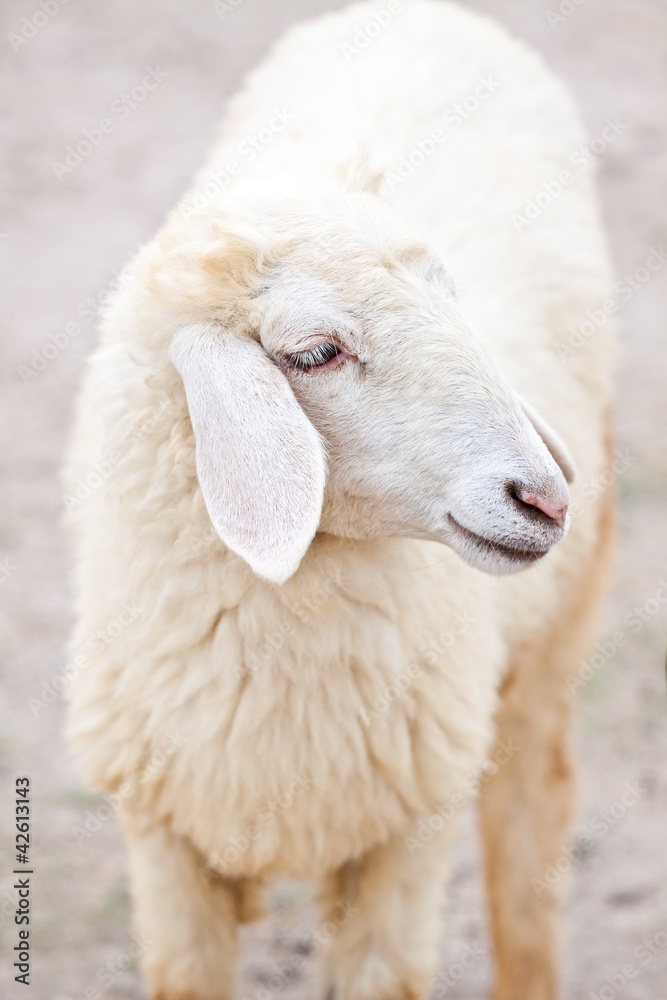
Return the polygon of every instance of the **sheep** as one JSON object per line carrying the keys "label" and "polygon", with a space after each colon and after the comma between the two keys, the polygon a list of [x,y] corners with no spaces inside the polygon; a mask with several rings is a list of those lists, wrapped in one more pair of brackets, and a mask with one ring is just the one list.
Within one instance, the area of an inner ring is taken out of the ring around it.
{"label": "sheep", "polygon": [[[100,338],[83,382],[66,473],[76,554],[77,621],[70,651],[82,667],[70,688],[70,735],[89,783],[115,795],[127,844],[136,927],[149,943],[142,965],[154,1000],[216,1000],[232,996],[239,924],[261,915],[263,887],[280,876],[316,880],[322,909],[322,989],[339,1000],[393,1000],[425,996],[437,967],[442,889],[458,813],[478,788],[496,969],[495,1000],[551,1000],[557,993],[553,900],[539,885],[566,842],[574,785],[567,738],[572,696],[564,677],[594,641],[613,543],[611,494],[587,502],[584,487],[609,461],[613,330],[609,322],[574,351],[567,340],[587,312],[609,297],[610,273],[590,171],[574,171],[569,157],[583,137],[571,100],[539,59],[492,22],[447,2],[402,0],[388,21],[374,4],[360,3],[291,30],[232,102],[211,156],[159,233],[136,254],[102,320]],[[126,628],[104,631],[125,603],[136,611]],[[104,467],[83,497],[75,488]]]}

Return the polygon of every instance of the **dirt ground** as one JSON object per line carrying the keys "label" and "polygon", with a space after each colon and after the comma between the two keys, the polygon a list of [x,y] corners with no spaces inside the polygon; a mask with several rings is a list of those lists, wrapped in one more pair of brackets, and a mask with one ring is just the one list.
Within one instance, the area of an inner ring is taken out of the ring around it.
{"label": "dirt ground", "polygon": [[[205,0],[72,0],[14,0],[0,9],[4,142],[0,203],[0,265],[3,275],[1,403],[0,575],[2,675],[0,749],[1,790],[0,975],[2,996],[49,1000],[145,997],[130,950],[125,858],[113,815],[83,786],[62,741],[63,704],[59,696],[35,713],[30,703],[60,670],[70,621],[67,544],[58,525],[63,505],[58,470],[82,364],[95,339],[94,313],[115,275],[140,242],[151,236],[202,160],[226,98],[285,25],[339,4],[322,0],[236,0],[222,16]],[[604,638],[622,630],[627,641],[601,647],[593,678],[581,688],[576,733],[582,793],[569,857],[563,854],[564,875],[553,891],[563,895],[564,999],[659,1000],[667,994],[667,803],[665,695],[665,607],[655,596],[667,574],[667,436],[665,315],[667,311],[667,265],[645,277],[641,268],[654,248],[667,247],[667,3],[655,0],[474,0],[467,6],[492,14],[542,51],[578,96],[591,137],[598,136],[610,117],[624,125],[599,162],[604,209],[618,275],[636,273],[633,292],[621,306],[623,341],[618,373],[619,547],[616,580],[608,605]],[[285,883],[274,888],[272,918],[244,934],[243,973],[238,996],[254,1000],[304,1000],[314,994],[316,916],[307,887]],[[439,998],[480,998],[487,993],[491,972],[473,808],[463,818],[447,900]],[[14,984],[13,787],[20,773],[32,778],[33,837],[32,986]],[[73,170],[56,177],[53,165],[146,74],[146,66],[168,75],[126,115],[113,111],[114,130]],[[281,972],[295,953],[305,958],[297,975]],[[83,839],[75,831],[98,813],[97,828]],[[475,945],[474,958],[464,975],[458,960]]]}

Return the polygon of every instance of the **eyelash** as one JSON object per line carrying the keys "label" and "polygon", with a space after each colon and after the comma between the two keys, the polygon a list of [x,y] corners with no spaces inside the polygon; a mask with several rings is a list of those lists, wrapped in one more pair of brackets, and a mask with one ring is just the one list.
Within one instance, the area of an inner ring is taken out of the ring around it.
{"label": "eyelash", "polygon": [[305,371],[326,367],[331,361],[342,354],[340,348],[334,342],[326,342],[316,347],[306,351],[288,355],[286,357],[289,363],[298,370]]}

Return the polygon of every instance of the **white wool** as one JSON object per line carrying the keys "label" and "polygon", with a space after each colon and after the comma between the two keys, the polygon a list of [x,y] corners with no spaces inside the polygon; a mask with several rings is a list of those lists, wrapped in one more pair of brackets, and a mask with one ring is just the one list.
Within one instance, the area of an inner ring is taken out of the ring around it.
{"label": "white wool", "polygon": [[[106,314],[81,395],[68,472],[68,495],[102,462],[113,470],[85,499],[71,503],[77,548],[78,621],[71,652],[89,659],[71,689],[71,731],[89,781],[104,790],[135,782],[126,804],[128,823],[158,822],[228,877],[323,876],[408,830],[457,792],[489,752],[498,685],[516,650],[551,634],[598,545],[599,505],[583,501],[582,487],[605,468],[611,333],[607,325],[570,357],[560,349],[570,330],[609,295],[609,277],[591,176],[568,163],[582,133],[567,94],[536,57],[491,23],[449,3],[405,0],[386,26],[358,52],[344,48],[379,6],[361,3],[290,31],[229,106],[220,139],[192,187],[160,233],[138,253]],[[567,504],[568,451],[574,465],[569,532],[544,559],[516,575],[488,575],[509,570],[500,553],[477,556],[447,517],[484,537],[549,547],[556,536],[524,522],[501,489],[504,479],[541,484],[556,503]],[[331,375],[288,372],[285,355],[305,351],[321,333],[337,335],[351,356]],[[232,862],[230,846],[296,778],[306,787]],[[573,179],[533,223],[512,221],[552,178],[569,168]],[[114,640],[91,653],[91,639],[131,599],[142,611]],[[137,784],[135,776],[175,731],[184,744]],[[292,442],[284,469],[272,457],[286,437]],[[539,413],[531,423],[514,393]]]}

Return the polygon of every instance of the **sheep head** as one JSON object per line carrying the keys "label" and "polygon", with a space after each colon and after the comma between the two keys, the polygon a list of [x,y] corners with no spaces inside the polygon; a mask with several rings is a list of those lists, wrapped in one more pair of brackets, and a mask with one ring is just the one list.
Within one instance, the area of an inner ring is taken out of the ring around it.
{"label": "sheep head", "polygon": [[[196,443],[198,478],[211,520],[222,539],[262,577],[280,584],[295,572],[317,530],[356,539],[401,536],[435,540],[448,545],[473,566],[491,573],[511,573],[539,561],[566,532],[571,464],[564,445],[533,409],[516,395],[458,311],[447,270],[389,207],[371,194],[340,193],[314,207],[290,200],[264,206],[254,217],[244,216],[242,235],[222,239],[219,249],[210,237],[206,251],[188,249],[192,274],[207,274],[206,294],[184,274],[170,286],[188,299],[178,314],[191,317],[174,335],[169,356],[183,381]],[[227,290],[217,298],[209,282],[220,280]]]}

